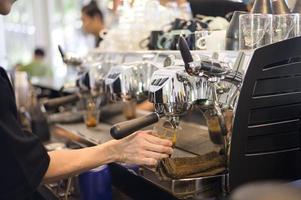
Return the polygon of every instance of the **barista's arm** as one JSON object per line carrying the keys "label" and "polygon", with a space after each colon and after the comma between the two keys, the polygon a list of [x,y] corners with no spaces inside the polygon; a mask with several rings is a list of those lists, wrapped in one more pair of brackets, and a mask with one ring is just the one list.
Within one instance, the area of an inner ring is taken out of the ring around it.
{"label": "barista's arm", "polygon": [[93,147],[76,150],[68,150],[54,151],[49,153],[50,159],[50,163],[43,180],[45,182],[51,182],[86,171],[111,162],[123,162],[136,164],[153,166],[157,164],[158,160],[168,157],[172,153],[171,142],[168,140],[164,140],[156,137],[149,131],[140,131],[121,140],[112,140],[106,143]]}

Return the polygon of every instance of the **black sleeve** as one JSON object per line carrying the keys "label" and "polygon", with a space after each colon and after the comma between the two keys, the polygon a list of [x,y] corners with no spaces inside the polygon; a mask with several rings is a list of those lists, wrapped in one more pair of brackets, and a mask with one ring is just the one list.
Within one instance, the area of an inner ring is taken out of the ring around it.
{"label": "black sleeve", "polygon": [[17,199],[26,199],[32,195],[40,184],[49,166],[50,159],[45,149],[36,136],[31,133],[22,131],[17,116],[17,112],[15,103],[14,94],[9,81],[4,70],[0,68],[0,160],[1,158],[0,167],[0,199],[3,200],[10,199],[8,200]]}

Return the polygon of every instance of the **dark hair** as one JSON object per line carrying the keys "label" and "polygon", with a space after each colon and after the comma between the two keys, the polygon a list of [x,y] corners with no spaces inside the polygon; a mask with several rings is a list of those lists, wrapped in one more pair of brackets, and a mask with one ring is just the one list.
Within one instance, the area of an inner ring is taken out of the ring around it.
{"label": "dark hair", "polygon": [[99,17],[100,19],[100,20],[104,21],[104,17],[102,12],[99,8],[96,1],[92,0],[90,3],[83,7],[82,8],[82,12],[88,16],[91,17]]}
{"label": "dark hair", "polygon": [[37,56],[44,57],[45,56],[45,52],[44,49],[40,48],[36,48],[34,51],[34,55]]}

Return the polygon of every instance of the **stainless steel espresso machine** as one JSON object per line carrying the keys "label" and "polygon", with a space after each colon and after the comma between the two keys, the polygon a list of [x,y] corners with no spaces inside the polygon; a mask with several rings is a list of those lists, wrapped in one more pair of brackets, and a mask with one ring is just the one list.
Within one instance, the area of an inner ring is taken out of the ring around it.
{"label": "stainless steel espresso machine", "polygon": [[[127,120],[136,118],[138,113],[136,111],[136,105],[147,100],[148,93],[149,87],[151,83],[151,77],[154,72],[160,68],[158,64],[150,60],[144,60],[141,56],[143,54],[137,54],[137,61],[132,61],[121,64],[111,68],[105,79],[106,88],[111,100],[115,104],[122,104],[123,115]],[[141,62],[139,60],[142,58]],[[141,128],[145,126],[142,125]]]}
{"label": "stainless steel espresso machine", "polygon": [[[168,62],[171,63],[179,63],[181,64],[163,67],[153,72],[150,84],[148,90],[148,99],[155,105],[155,112],[141,118],[115,125],[111,130],[111,134],[114,138],[119,139],[144,127],[157,122],[162,118],[171,128],[176,130],[180,125],[181,117],[191,110],[196,109],[201,111],[206,120],[209,134],[211,140],[223,153],[226,159],[229,150],[230,126],[233,116],[233,110],[239,93],[239,89],[242,81],[242,73],[238,70],[241,59],[232,66],[231,63],[218,61],[207,55],[200,55],[199,61],[194,62],[186,43],[182,37],[179,44],[184,62]],[[141,175],[151,181],[180,198],[185,198],[197,195],[205,197],[220,195],[227,191],[226,185],[227,177],[227,172],[208,177],[189,178],[162,180],[150,169],[144,169]],[[179,143],[175,146],[181,150],[176,150],[177,156],[187,156],[190,149],[183,148]],[[120,72],[115,72],[111,74],[120,74]],[[189,156],[195,156],[195,154],[190,154]],[[237,57],[242,57],[242,54]]]}
{"label": "stainless steel espresso machine", "polygon": [[[298,95],[299,87],[297,86],[300,63],[301,48],[296,46],[296,42],[300,42],[301,38],[295,38],[257,49],[253,52],[239,52],[233,65],[213,57],[199,55],[200,59],[195,62],[189,51],[185,40],[181,38],[179,44],[184,65],[169,66],[158,70],[154,72],[149,90],[149,101],[155,104],[156,112],[144,117],[123,123],[117,124],[111,129],[111,135],[117,139],[124,137],[143,127],[159,121],[164,116],[174,128],[179,125],[181,117],[194,107],[201,110],[207,122],[208,133],[212,142],[220,147],[220,154],[225,157],[225,171],[215,175],[176,179],[172,178],[164,179],[157,174],[154,169],[144,168],[137,174],[178,198],[206,199],[225,196],[234,189],[242,184],[254,181],[275,179],[288,180],[300,179],[301,175],[300,170],[300,142],[299,125],[295,124],[299,118],[297,113],[301,110],[301,99]],[[179,156],[187,156],[187,151],[176,144],[176,151]],[[290,45],[294,50],[283,53],[280,49]],[[188,130],[185,137],[192,137]]]}
{"label": "stainless steel espresso machine", "polygon": [[159,68],[154,63],[142,61],[143,62],[137,62],[125,63],[111,68],[110,72],[106,76],[105,83],[112,100],[117,101],[128,101],[135,100],[139,101],[143,100],[147,97],[147,93],[150,82],[150,78],[154,71],[155,71]]}

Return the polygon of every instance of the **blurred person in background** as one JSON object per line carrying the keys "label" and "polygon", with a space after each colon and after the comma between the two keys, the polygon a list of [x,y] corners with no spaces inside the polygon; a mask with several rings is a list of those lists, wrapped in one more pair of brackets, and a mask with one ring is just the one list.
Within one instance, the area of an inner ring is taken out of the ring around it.
{"label": "blurred person in background", "polygon": [[[153,131],[140,131],[120,140],[111,140],[105,143],[92,147],[70,150],[63,150],[47,152],[47,151],[37,136],[32,133],[22,129],[20,122],[17,116],[16,102],[12,86],[5,70],[0,67],[0,130],[0,158],[1,162],[0,169],[0,200],[32,200],[43,199],[36,189],[44,183],[57,181],[84,172],[102,165],[114,162],[120,162],[132,164],[154,166],[163,158],[167,158],[172,152],[172,142],[168,140],[158,138]],[[9,13],[12,5],[15,0],[0,0],[0,15],[5,15]]]}
{"label": "blurred person in background", "polygon": [[37,48],[34,50],[34,54],[31,62],[25,66],[19,67],[18,71],[26,71],[30,78],[35,77],[42,77],[51,78],[52,76],[52,71],[50,67],[51,66],[46,65],[45,60],[45,53],[44,49],[40,48]]}
{"label": "blurred person in background", "polygon": [[232,194],[230,200],[300,200],[301,198],[301,189],[287,184],[282,183],[264,182],[262,183],[253,183],[242,186],[235,190]]}
{"label": "blurred person in background", "polygon": [[82,8],[82,14],[81,18],[83,25],[83,29],[86,33],[91,34],[95,37],[95,47],[98,47],[103,38],[107,31],[105,27],[105,22],[103,13],[100,9],[97,4],[97,2],[92,0],[91,2]]}

